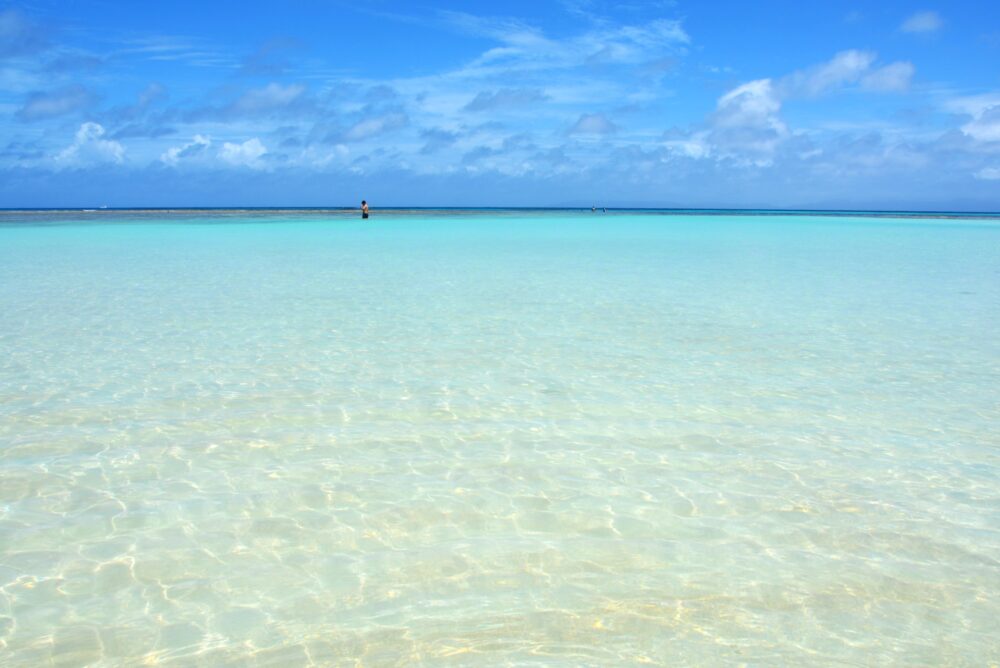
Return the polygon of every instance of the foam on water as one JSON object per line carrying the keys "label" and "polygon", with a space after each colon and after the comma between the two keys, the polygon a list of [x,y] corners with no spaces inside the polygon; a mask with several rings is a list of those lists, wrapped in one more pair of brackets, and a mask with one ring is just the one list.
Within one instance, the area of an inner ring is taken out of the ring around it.
{"label": "foam on water", "polygon": [[0,226],[0,662],[4,665],[214,665],[252,660],[261,665],[450,663],[456,665],[606,665],[630,663],[986,664],[1000,657],[1000,405],[1000,226],[993,222],[835,218],[554,214],[373,217],[369,224],[337,216],[161,214],[132,219],[38,220]]}

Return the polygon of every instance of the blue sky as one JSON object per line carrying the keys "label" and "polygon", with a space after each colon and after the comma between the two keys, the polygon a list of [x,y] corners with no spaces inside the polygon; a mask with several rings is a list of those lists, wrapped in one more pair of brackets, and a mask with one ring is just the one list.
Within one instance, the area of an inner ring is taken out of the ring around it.
{"label": "blue sky", "polygon": [[0,2],[0,206],[338,206],[367,199],[375,205],[650,206],[1000,210],[1000,3],[957,1],[939,5],[904,2],[854,3],[543,0],[501,3],[292,1],[274,4],[216,1],[157,3],[48,0]]}

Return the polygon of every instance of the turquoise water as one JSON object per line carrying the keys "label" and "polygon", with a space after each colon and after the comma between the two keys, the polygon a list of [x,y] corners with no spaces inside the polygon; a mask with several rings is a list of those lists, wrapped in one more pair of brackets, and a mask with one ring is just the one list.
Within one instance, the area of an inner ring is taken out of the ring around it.
{"label": "turquoise water", "polygon": [[1000,221],[973,220],[499,212],[376,216],[366,225],[352,216],[289,214],[8,215],[0,231],[0,665],[75,665],[635,665],[640,664],[987,665],[1000,659],[1000,283]]}

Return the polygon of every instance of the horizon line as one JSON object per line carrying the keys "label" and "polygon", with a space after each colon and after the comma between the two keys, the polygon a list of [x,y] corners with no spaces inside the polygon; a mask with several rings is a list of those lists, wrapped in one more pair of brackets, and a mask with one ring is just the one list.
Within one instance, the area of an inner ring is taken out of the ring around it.
{"label": "horizon line", "polygon": [[[408,212],[426,213],[436,211],[459,212],[497,212],[566,211],[631,213],[688,213],[750,215],[766,214],[775,215],[788,215],[805,214],[835,216],[852,215],[899,217],[1000,217],[1000,211],[911,210],[899,209],[797,208],[707,207],[593,206],[486,206],[392,206],[370,207],[373,213],[379,211],[389,214],[404,214]],[[62,213],[132,213],[153,212],[166,213],[175,212],[182,213],[213,212],[217,213],[250,211],[254,212],[351,213],[361,211],[359,206],[189,206],[73,207],[0,207],[0,214]]]}

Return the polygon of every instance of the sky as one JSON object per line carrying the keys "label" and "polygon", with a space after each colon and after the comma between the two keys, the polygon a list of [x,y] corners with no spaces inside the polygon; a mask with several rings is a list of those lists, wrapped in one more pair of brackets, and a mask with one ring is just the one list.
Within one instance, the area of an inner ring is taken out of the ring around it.
{"label": "sky", "polygon": [[168,3],[97,0],[0,1],[0,207],[263,206],[356,206],[364,197],[374,206],[645,206],[1000,211],[1000,3],[962,0],[937,5],[887,0],[881,2],[548,0],[488,2],[288,0],[282,3],[178,0]]}

